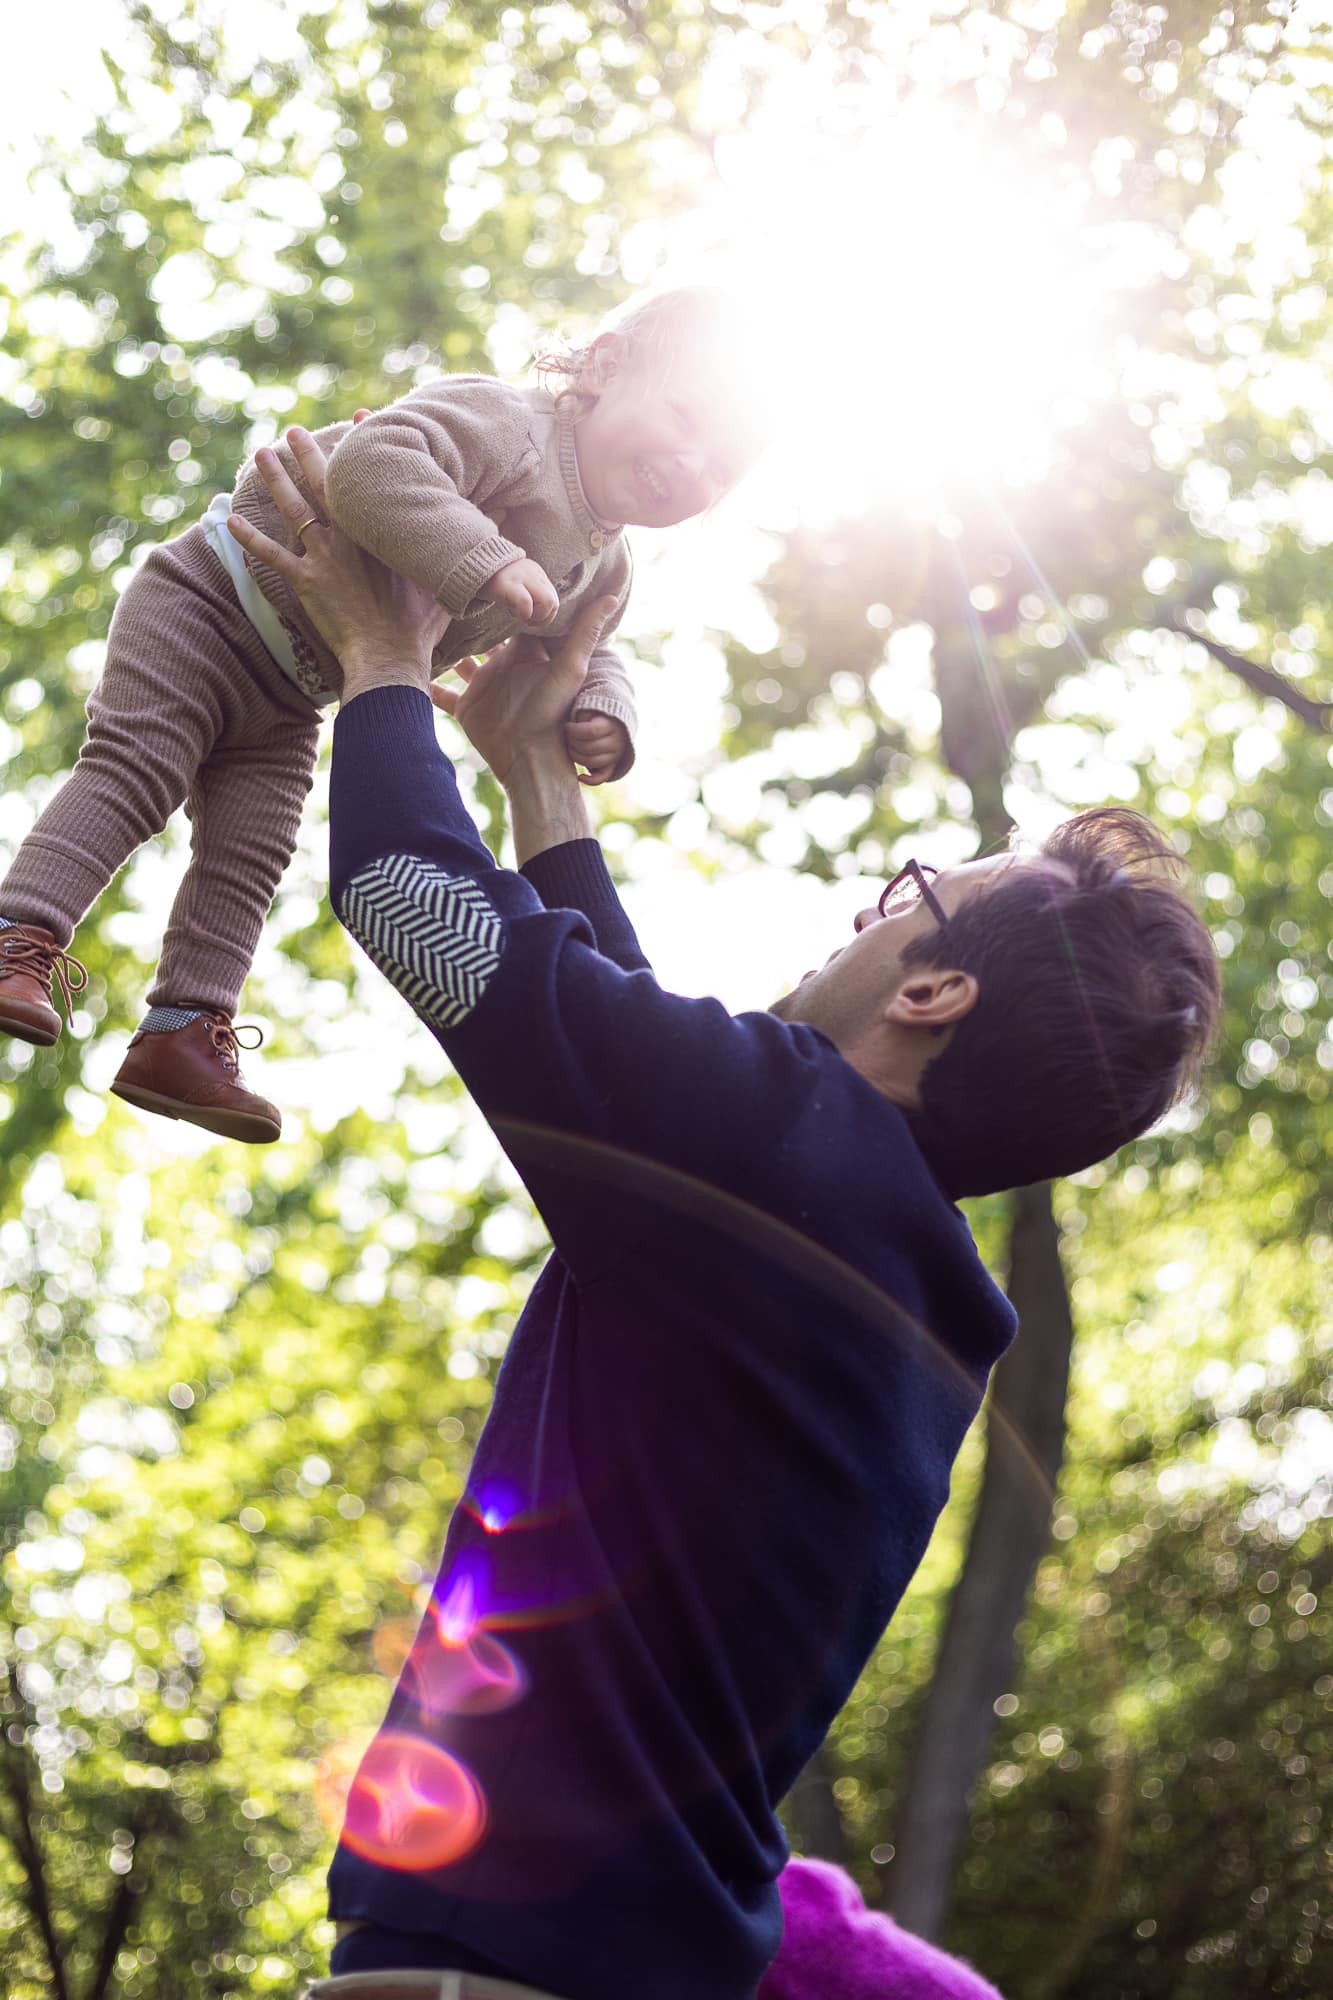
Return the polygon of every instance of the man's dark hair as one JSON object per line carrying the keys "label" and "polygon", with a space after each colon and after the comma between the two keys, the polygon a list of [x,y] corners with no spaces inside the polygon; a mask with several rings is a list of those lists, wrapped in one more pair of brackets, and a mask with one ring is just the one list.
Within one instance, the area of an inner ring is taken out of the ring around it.
{"label": "man's dark hair", "polygon": [[912,1128],[937,1177],[953,1198],[1002,1190],[1078,1171],[1100,1160],[1153,1124],[1192,1085],[1216,1025],[1220,1003],[1219,968],[1209,932],[1178,885],[1184,864],[1153,823],[1130,809],[1109,807],[1085,812],[1062,824],[1042,846],[1038,864],[1003,870],[969,897],[945,927],[916,939],[904,954],[904,965],[925,964],[971,972],[980,986],[977,1004],[923,1074]]}

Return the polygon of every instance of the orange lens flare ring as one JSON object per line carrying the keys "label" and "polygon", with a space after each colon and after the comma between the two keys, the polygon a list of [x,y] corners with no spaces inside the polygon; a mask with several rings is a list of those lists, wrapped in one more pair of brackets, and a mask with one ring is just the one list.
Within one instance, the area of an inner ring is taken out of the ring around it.
{"label": "orange lens flare ring", "polygon": [[474,1850],[484,1836],[488,1814],[481,1788],[462,1763],[436,1744],[406,1732],[382,1731],[370,1744],[349,1786],[341,1834],[343,1844],[358,1855],[381,1865],[412,1872],[448,1867]]}
{"label": "orange lens flare ring", "polygon": [[[471,1854],[485,1835],[488,1812],[482,1786],[464,1764],[430,1738],[399,1728],[333,1747],[316,1769],[315,1793],[320,1816],[350,1850],[376,1863],[407,1872],[445,1868]],[[419,1630],[405,1617],[387,1621],[374,1636],[374,1657],[381,1670],[395,1676],[429,1728],[431,1718],[493,1715],[513,1705],[526,1690],[526,1675],[507,1648],[482,1629],[479,1601],[485,1592],[484,1575],[467,1563],[461,1565],[443,1599],[429,1601]]]}
{"label": "orange lens flare ring", "polygon": [[315,1771],[314,1792],[316,1807],[322,1824],[336,1835],[342,1827],[347,1801],[358,1766],[374,1738],[374,1731],[364,1730],[331,1746],[318,1760]]}

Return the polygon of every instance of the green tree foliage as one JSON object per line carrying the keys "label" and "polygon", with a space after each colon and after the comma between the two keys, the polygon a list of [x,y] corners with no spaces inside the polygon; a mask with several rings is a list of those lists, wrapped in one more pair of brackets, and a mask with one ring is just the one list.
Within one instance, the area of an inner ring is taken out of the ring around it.
{"label": "green tree foliage", "polygon": [[[17,1997],[289,1992],[298,1968],[322,1969],[321,1879],[332,1836],[315,1809],[318,1759],[374,1722],[485,1410],[488,1382],[541,1242],[421,1034],[378,1090],[379,1110],[313,1115],[275,1166],[207,1150],[146,1178],[133,1128],[104,1118],[97,1041],[131,1022],[160,924],[161,879],[151,858],[113,887],[79,935],[90,998],[57,1052],[7,1044],[0,1069],[4,1383],[5,1743],[0,1771],[0,1984]],[[493,366],[486,342],[518,308],[539,331],[607,309],[616,229],[663,200],[663,154],[693,144],[686,129],[704,20],[650,9],[634,30],[620,9],[379,6],[306,12],[280,52],[253,59],[243,19],[190,4],[129,7],[109,65],[115,97],[77,161],[51,156],[37,179],[68,221],[57,239],[12,256],[5,302],[10,393],[0,416],[4,747],[20,833],[74,755],[116,591],[137,554],[185,523],[282,422],[322,422],[400,393],[425,371]],[[348,950],[319,903],[323,869],[314,834],[279,898],[251,1001],[280,1023],[273,1056],[354,1065],[355,1032],[337,1045],[354,983]],[[385,1040],[404,1037],[398,1010],[384,1012]]]}
{"label": "green tree foliage", "polygon": [[[314,1809],[313,1762],[377,1720],[385,1690],[374,1665],[392,1666],[484,1415],[488,1375],[525,1291],[540,1238],[513,1220],[507,1187],[455,1187],[449,1157],[358,1115],[306,1152],[286,1186],[253,1182],[214,1154],[147,1183],[113,1148],[45,1156],[29,1179],[24,1207],[5,1224],[9,1448],[23,1473],[6,1495],[9,1686],[0,1821],[9,1845],[9,1932],[6,1990],[46,1992],[58,1966],[70,1992],[219,1990],[288,1991],[319,1909],[318,1872],[328,1839]],[[41,1906],[51,1911],[52,1944],[40,1942]],[[108,1202],[105,1176],[119,1172],[118,1200]],[[498,1227],[506,1256],[486,1247]]]}
{"label": "green tree foliage", "polygon": [[[1056,1522],[1058,1553],[1043,1561],[1024,1635],[1023,1662],[979,1800],[962,1885],[965,1934],[1004,1987],[1035,1994],[1121,1995],[1127,1986],[1144,1995],[1315,1993],[1326,1906],[1329,1561],[1326,1530],[1330,1328],[1326,1325],[1327,1259],[1265,1232],[1266,1176],[1250,1167],[1254,1225],[1225,1246],[1200,1227],[1194,1202],[1110,1186],[1069,1241],[1082,1311],[1133,1316],[1087,1360],[1074,1402],[1075,1446]],[[1157,1266],[1133,1303],[1124,1299],[1121,1242],[1131,1217]],[[1039,1975],[1040,1937],[1062,1939]]]}
{"label": "green tree foliage", "polygon": [[[625,232],[689,204],[717,170],[710,65],[762,96],[765,61],[836,51],[850,84],[873,73],[887,34],[1045,172],[1092,189],[1092,222],[1157,244],[1153,277],[1127,296],[1113,392],[1062,434],[1046,481],[984,497],[947,478],[931,511],[888,509],[780,536],[762,589],[776,637],[728,647],[725,735],[696,773],[712,828],[689,839],[705,872],[765,857],[775,835],[819,877],[877,873],[967,826],[991,841],[1037,797],[1071,810],[1111,793],[1150,809],[1188,855],[1225,962],[1224,1029],[1206,1101],[1055,1196],[1078,1339],[1065,1470],[962,1860],[952,1938],[1016,1999],[1317,1995],[1327,1935],[1327,1626],[1330,929],[1326,427],[1314,371],[1327,346],[1326,50],[1259,7],[930,7],[398,4],[312,8],[251,49],[240,8],[158,0],[117,10],[110,104],[76,160],[52,153],[38,176],[66,223],[6,254],[6,400],[0,415],[0,740],[9,770],[4,837],[17,839],[72,758],[119,580],[284,422],[339,418],[439,368],[521,367],[529,345],[616,302]],[[57,1051],[0,1051],[1,1652],[0,1985],[17,2000],[153,2000],[283,1992],[324,1961],[318,1762],[372,1723],[487,1405],[489,1377],[541,1252],[540,1234],[425,1037],[353,962],[322,901],[322,837],[313,819],[249,991],[300,1108],[272,1156],[200,1145],[163,1158],[102,1094],[151,960],[176,842],[126,872],[79,934],[89,994]],[[876,1896],[983,1453],[970,1439],[951,1512],[830,1747],[833,1792],[853,1863]],[[1257,224],[1228,224],[1221,180],[1271,97],[1307,149],[1301,203],[1275,263]],[[988,1200],[972,1216],[987,1254],[1004,1268],[1008,1205]],[[1277,674],[1267,693],[1225,656]],[[661,823],[613,802],[633,832]]]}

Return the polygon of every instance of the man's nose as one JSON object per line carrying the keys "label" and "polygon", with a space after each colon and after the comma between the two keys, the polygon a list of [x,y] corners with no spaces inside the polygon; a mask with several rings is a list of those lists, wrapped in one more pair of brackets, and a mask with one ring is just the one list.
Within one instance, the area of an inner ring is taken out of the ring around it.
{"label": "man's nose", "polygon": [[877,903],[858,911],[854,918],[854,930],[858,935],[868,926],[881,920],[882,913]]}

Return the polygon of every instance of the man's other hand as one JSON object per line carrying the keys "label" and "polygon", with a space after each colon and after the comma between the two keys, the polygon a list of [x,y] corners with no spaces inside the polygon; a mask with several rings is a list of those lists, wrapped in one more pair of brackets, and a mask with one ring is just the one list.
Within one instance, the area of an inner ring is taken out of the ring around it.
{"label": "man's other hand", "polygon": [[328,519],[324,495],[326,460],[313,436],[296,426],[286,434],[314,502],[315,512],[288,475],[276,453],[266,447],[256,453],[256,463],[301,553],[281,546],[240,516],[231,516],[228,528],[246,551],[265,563],[290,585],[344,669],[343,703],[372,686],[403,684],[425,688],[429,685],[432,653],[450,623],[448,614],[429,591],[399,574],[361,548]]}
{"label": "man's other hand", "polygon": [[561,733],[586,674],[599,637],[615,606],[614,598],[602,598],[584,606],[568,633],[555,645],[521,634],[479,661],[461,660],[454,669],[465,684],[461,689],[430,688],[433,703],[456,719],[501,784],[508,787],[518,765],[535,759],[564,767],[572,779],[573,767]]}

